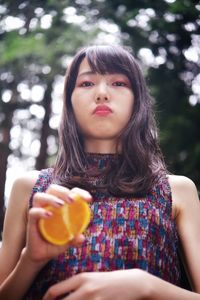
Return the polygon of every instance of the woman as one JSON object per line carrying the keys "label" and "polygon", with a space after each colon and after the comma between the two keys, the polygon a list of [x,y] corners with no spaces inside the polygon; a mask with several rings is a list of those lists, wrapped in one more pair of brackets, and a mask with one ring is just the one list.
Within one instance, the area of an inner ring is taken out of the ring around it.
{"label": "woman", "polygon": [[[60,148],[55,167],[28,175],[16,181],[12,190],[6,215],[0,259],[1,267],[0,275],[1,285],[0,293],[1,299],[56,299],[60,297],[67,300],[122,299],[177,299],[200,299],[200,259],[198,253],[200,242],[200,208],[196,188],[190,179],[180,176],[168,175],[157,140],[157,130],[154,119],[151,100],[143,76],[137,63],[130,53],[120,47],[106,46],[93,46],[80,50],[75,57],[66,75],[63,110],[60,131]],[[74,192],[79,194],[90,203],[93,216],[84,236],[80,235],[75,238],[72,244],[63,246],[54,246],[43,240],[38,231],[38,219],[51,217],[43,207],[48,203],[56,206],[72,200]],[[180,288],[180,267],[177,251],[180,251],[194,292]]]}

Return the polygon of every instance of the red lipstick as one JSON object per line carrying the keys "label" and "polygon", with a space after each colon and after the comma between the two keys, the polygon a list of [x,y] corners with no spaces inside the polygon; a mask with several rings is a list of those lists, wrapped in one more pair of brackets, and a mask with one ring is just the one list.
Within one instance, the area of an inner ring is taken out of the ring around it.
{"label": "red lipstick", "polygon": [[107,116],[109,114],[113,112],[111,108],[106,105],[99,105],[94,109],[93,114],[100,116]]}

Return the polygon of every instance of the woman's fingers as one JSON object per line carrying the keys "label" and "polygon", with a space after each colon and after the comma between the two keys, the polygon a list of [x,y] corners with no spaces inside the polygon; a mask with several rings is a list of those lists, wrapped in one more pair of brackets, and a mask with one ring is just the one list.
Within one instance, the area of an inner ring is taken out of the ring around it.
{"label": "woman's fingers", "polygon": [[70,190],[71,199],[72,197],[73,199],[73,196],[77,194],[81,196],[85,201],[90,202],[92,200],[92,196],[91,195],[88,191],[81,189],[77,187],[73,188]]}
{"label": "woman's fingers", "polygon": [[64,205],[66,203],[71,203],[73,200],[68,196],[69,192],[69,189],[65,188],[65,187],[54,184],[50,185],[49,187],[44,194],[44,192],[36,192],[33,198],[33,206],[36,207],[43,207],[49,205],[51,205],[57,207]]}
{"label": "woman's fingers", "polygon": [[68,243],[69,246],[77,246],[78,247],[79,246],[84,242],[85,238],[83,234],[78,234],[80,235],[75,236],[73,240]]}
{"label": "woman's fingers", "polygon": [[33,207],[44,207],[48,205],[51,205],[57,207],[64,205],[65,202],[57,197],[53,195],[45,193],[41,193],[39,192],[35,194],[33,198]]}
{"label": "woman's fingers", "polygon": [[74,200],[70,199],[70,195],[69,197],[70,190],[68,188],[55,184],[51,184],[47,190],[46,191],[47,194],[52,195],[58,198],[63,200],[64,202],[68,202],[68,203],[73,201]]}
{"label": "woman's fingers", "polygon": [[39,218],[48,218],[52,216],[52,212],[48,211],[41,207],[34,207],[29,210],[29,224],[32,225],[37,223]]}
{"label": "woman's fingers", "polygon": [[70,190],[65,187],[59,185],[53,184],[48,187],[45,193],[39,192],[36,193],[33,198],[33,206],[36,207],[44,207],[48,205],[52,205],[56,207],[64,205],[64,203],[69,203],[69,204],[73,202],[77,194],[81,196],[85,201],[90,202],[92,199],[92,195],[91,197],[90,193],[85,190],[78,188],[74,188]]}
{"label": "woman's fingers", "polygon": [[78,275],[76,275],[66,280],[59,282],[61,283],[56,284],[49,288],[43,299],[44,300],[51,300],[55,299],[59,296],[69,293],[72,291],[77,290],[81,283],[81,277]]}

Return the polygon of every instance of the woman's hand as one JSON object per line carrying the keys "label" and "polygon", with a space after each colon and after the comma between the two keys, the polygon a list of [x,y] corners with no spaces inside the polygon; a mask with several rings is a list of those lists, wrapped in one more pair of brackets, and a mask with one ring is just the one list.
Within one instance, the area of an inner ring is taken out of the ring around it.
{"label": "woman's hand", "polygon": [[129,270],[125,270],[106,272],[101,272],[81,273],[61,282],[50,287],[42,300],[53,300],[58,298],[56,297],[62,297],[62,300],[109,300],[113,299],[116,300],[138,300],[147,299],[150,291],[150,287],[148,284],[149,276],[150,276],[147,272],[137,269],[133,269]]}
{"label": "woman's hand", "polygon": [[85,201],[90,201],[92,198],[90,194],[86,191],[78,188],[74,188],[71,190],[61,186],[53,184],[48,189],[45,193],[35,193],[33,200],[33,207],[29,211],[28,215],[27,232],[26,245],[24,250],[23,248],[23,253],[30,261],[35,262],[46,262],[56,256],[63,252],[71,245],[77,245],[81,244],[84,240],[84,236],[80,234],[76,237],[69,243],[65,245],[61,246],[54,245],[49,243],[43,239],[38,229],[38,220],[41,218],[47,218],[51,217],[51,213],[45,210],[45,206],[50,205],[57,207],[63,205],[65,202],[70,204],[73,200],[73,193],[79,194]]}

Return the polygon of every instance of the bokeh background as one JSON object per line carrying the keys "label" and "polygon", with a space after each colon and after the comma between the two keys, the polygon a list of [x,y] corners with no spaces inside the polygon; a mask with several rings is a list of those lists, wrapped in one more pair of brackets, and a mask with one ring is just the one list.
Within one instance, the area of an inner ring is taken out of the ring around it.
{"label": "bokeh background", "polygon": [[2,228],[4,213],[13,180],[22,173],[29,170],[44,168],[53,164],[56,156],[58,145],[57,132],[62,104],[63,81],[66,69],[75,53],[80,47],[92,44],[121,44],[131,48],[134,54],[139,60],[152,95],[155,99],[157,118],[160,130],[160,142],[169,170],[173,173],[180,174],[190,177],[200,190],[200,76],[199,72],[200,60],[200,2],[193,0],[126,0],[122,1],[114,0],[37,0],[18,1],[0,1],[0,233]]}

